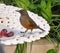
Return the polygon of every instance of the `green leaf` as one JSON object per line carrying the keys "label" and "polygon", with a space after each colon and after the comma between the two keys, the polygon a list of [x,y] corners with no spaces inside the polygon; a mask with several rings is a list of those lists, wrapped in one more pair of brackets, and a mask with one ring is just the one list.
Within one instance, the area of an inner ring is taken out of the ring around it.
{"label": "green leaf", "polygon": [[54,49],[51,49],[46,52],[48,53],[56,53],[58,52]]}
{"label": "green leaf", "polygon": [[41,12],[42,16],[49,22],[49,18],[48,17],[42,10]]}
{"label": "green leaf", "polygon": [[51,18],[52,16],[51,5],[51,0],[48,0],[46,9],[48,17]]}
{"label": "green leaf", "polygon": [[[60,2],[60,0],[50,0],[51,1],[53,2],[51,3]],[[49,1],[47,0],[45,0],[47,1]]]}
{"label": "green leaf", "polygon": [[52,17],[52,13],[51,9],[47,8],[46,11],[46,13],[51,20]]}
{"label": "green leaf", "polygon": [[41,5],[40,3],[41,8],[45,8],[44,9],[46,8],[46,4],[45,0],[41,0]]}
{"label": "green leaf", "polygon": [[29,8],[32,9],[32,10],[37,8],[37,6],[33,4],[30,4]]}
{"label": "green leaf", "polygon": [[60,2],[60,0],[51,0],[54,2]]}
{"label": "green leaf", "polygon": [[30,45],[30,53],[32,52],[32,48],[33,42],[31,42]]}
{"label": "green leaf", "polygon": [[51,9],[51,2],[52,4],[51,0],[48,0],[47,5],[47,7],[45,8]]}
{"label": "green leaf", "polygon": [[4,1],[2,0],[0,0],[0,3],[4,3]]}
{"label": "green leaf", "polygon": [[44,0],[41,1],[41,7],[40,5],[41,11],[41,13],[45,19],[46,19],[49,23],[52,17],[51,5],[51,1],[49,0],[47,2]]}
{"label": "green leaf", "polygon": [[30,4],[29,0],[15,0],[15,1],[18,6],[23,8],[27,10]]}
{"label": "green leaf", "polygon": [[23,49],[23,53],[26,53],[27,51],[27,42],[25,42],[24,45]]}

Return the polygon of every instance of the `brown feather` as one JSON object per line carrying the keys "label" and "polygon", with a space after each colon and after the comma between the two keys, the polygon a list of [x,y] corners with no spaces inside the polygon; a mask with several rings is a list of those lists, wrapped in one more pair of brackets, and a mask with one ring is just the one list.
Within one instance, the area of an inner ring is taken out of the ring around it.
{"label": "brown feather", "polygon": [[28,29],[32,29],[31,30],[39,28],[40,30],[44,31],[46,30],[44,30],[38,26],[37,25],[29,16],[26,10],[20,10],[17,12],[21,13],[20,21],[23,26]]}

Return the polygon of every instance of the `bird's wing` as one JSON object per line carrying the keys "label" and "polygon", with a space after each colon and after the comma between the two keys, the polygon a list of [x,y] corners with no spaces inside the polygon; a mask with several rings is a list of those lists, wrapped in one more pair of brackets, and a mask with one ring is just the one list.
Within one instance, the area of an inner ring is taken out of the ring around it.
{"label": "bird's wing", "polygon": [[43,31],[46,31],[38,26],[37,25],[31,18],[28,19],[30,23],[30,26],[33,26],[34,28],[38,28]]}
{"label": "bird's wing", "polygon": [[30,26],[35,26],[33,27],[37,26],[35,22],[29,17],[28,19],[30,23]]}

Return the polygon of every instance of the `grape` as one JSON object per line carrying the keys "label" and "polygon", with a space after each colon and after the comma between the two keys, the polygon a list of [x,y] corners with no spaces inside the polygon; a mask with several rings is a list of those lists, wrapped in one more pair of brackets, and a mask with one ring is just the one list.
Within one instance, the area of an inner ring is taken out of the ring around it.
{"label": "grape", "polygon": [[7,33],[6,37],[10,37],[14,35],[14,32],[10,31],[12,32]]}
{"label": "grape", "polygon": [[3,36],[7,34],[7,30],[6,29],[2,29],[1,34]]}
{"label": "grape", "polygon": [[2,31],[7,32],[7,29],[2,29]]}

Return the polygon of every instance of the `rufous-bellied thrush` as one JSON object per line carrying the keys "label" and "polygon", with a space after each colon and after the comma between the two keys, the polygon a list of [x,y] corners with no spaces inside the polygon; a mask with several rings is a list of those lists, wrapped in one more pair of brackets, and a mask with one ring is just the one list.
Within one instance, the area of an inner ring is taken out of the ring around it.
{"label": "rufous-bellied thrush", "polygon": [[20,21],[23,27],[25,27],[27,30],[25,31],[26,33],[28,29],[30,29],[32,31],[34,29],[39,29],[43,31],[46,31],[38,26],[37,25],[29,16],[27,11],[22,9],[23,10],[15,10],[21,14]]}

